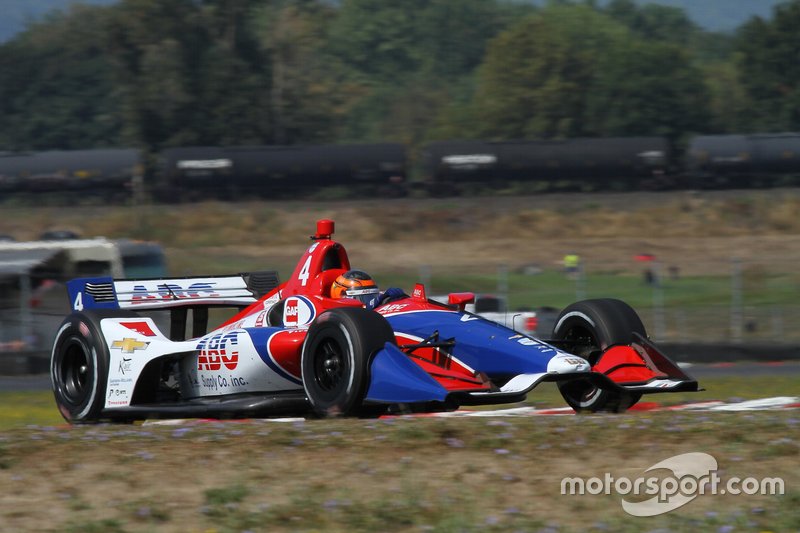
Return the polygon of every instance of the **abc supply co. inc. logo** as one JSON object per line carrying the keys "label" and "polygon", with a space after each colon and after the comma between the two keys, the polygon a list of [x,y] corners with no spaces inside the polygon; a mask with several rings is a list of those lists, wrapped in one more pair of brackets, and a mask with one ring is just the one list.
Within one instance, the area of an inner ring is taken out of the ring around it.
{"label": "abc supply co. inc. logo", "polygon": [[622,507],[628,514],[639,517],[648,517],[663,514],[679,508],[701,495],[757,495],[783,495],[785,490],[784,480],[780,478],[765,478],[761,479],[733,477],[724,480],[717,474],[718,466],[716,459],[707,453],[693,452],[670,457],[646,469],[641,476],[635,478],[625,477],[616,477],[606,472],[603,477],[593,477],[586,479],[579,477],[569,477],[561,479],[561,495],[584,495],[617,494],[622,496],[621,503]]}

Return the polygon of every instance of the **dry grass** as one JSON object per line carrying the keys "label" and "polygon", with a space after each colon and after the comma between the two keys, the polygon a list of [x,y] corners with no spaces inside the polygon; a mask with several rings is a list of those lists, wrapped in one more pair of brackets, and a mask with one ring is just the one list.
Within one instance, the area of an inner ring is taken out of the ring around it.
{"label": "dry grass", "polygon": [[632,270],[631,255],[643,252],[656,253],[666,264],[681,263],[684,273],[709,273],[709,268],[727,274],[733,256],[785,269],[800,262],[800,189],[777,190],[655,193],[557,194],[526,197],[501,196],[481,198],[372,200],[324,202],[299,201],[227,203],[211,202],[194,204],[123,207],[88,206],[76,207],[3,207],[0,231],[27,240],[50,228],[71,228],[85,235],[104,235],[110,238],[131,237],[159,240],[168,250],[175,272],[216,273],[227,256],[243,270],[293,264],[318,218],[332,218],[337,221],[337,238],[349,248],[354,261],[363,267],[385,271],[391,266],[428,264],[449,267],[493,267],[501,264],[515,267],[534,262],[544,265],[556,265],[567,251],[578,251],[589,263],[613,270]]}
{"label": "dry grass", "polygon": [[[13,531],[452,531],[535,530],[549,525],[563,531],[597,529],[636,531],[667,527],[673,530],[709,530],[732,524],[738,530],[794,530],[800,525],[796,511],[798,474],[797,420],[792,413],[774,414],[632,413],[618,416],[577,416],[479,420],[399,419],[374,421],[348,420],[293,422],[210,423],[172,427],[110,426],[62,428],[31,428],[7,432],[0,439],[0,516],[4,530]],[[559,489],[564,476],[638,476],[649,466],[674,455],[694,451],[710,452],[719,462],[723,478],[782,476],[790,493],[786,496],[702,496],[679,511],[651,519],[633,518],[622,512],[619,495],[562,496]]]}

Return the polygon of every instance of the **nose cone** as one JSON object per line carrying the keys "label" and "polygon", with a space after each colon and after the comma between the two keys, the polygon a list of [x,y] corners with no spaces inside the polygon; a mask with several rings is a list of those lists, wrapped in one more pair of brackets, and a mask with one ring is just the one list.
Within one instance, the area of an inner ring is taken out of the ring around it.
{"label": "nose cone", "polygon": [[591,370],[589,362],[582,358],[574,355],[560,354],[550,359],[547,365],[547,372],[553,374],[564,374],[582,372],[587,372]]}

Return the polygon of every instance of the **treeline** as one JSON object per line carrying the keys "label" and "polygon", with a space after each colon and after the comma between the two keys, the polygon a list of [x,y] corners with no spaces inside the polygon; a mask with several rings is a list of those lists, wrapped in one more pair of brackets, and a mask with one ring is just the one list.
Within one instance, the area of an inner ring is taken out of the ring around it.
{"label": "treeline", "polygon": [[413,146],[435,139],[496,139],[660,135],[678,142],[689,134],[800,130],[800,0],[779,6],[770,20],[754,18],[732,35],[707,32],[692,23],[682,9],[614,0],[602,6],[592,1],[551,1],[544,7],[494,0],[341,0],[124,0],[111,6],[78,6],[40,21],[0,47],[0,151],[139,146],[154,153],[170,146],[396,141]]}

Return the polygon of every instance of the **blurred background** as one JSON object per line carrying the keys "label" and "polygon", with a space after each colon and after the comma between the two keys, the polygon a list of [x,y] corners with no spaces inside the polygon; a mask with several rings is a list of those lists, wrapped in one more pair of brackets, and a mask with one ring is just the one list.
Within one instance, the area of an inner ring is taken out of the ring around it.
{"label": "blurred background", "polygon": [[638,309],[650,334],[658,341],[796,346],[800,336],[800,188],[800,1],[754,0],[570,1],[432,0],[94,0],[79,4],[64,0],[0,1],[0,241],[0,347],[7,359],[31,352],[46,353],[55,327],[68,309],[62,282],[79,275],[146,277],[215,274],[274,268],[287,277],[319,218],[332,217],[355,266],[369,270],[384,287],[426,282],[430,294],[469,290],[485,295],[490,311],[535,313],[537,333],[546,339],[553,315],[576,298],[619,297]]}

